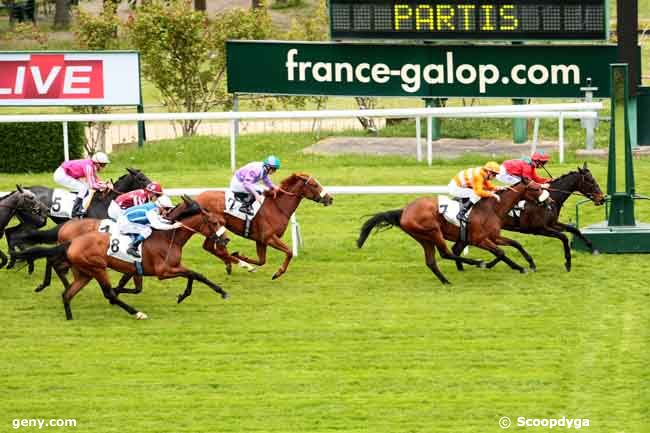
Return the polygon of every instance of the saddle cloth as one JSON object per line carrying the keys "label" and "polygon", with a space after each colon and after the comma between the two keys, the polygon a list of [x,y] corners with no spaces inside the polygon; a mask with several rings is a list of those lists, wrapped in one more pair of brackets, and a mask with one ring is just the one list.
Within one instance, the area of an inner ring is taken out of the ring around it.
{"label": "saddle cloth", "polygon": [[[448,196],[440,195],[438,197],[438,212],[443,215],[446,221],[460,228],[460,223],[457,218],[458,213],[460,208],[460,203],[456,200],[451,199]],[[471,208],[466,212],[466,216],[469,218],[472,208]]]}
{"label": "saddle cloth", "polygon": [[[136,263],[142,260],[134,257],[127,253],[127,250],[133,239],[128,235],[124,235],[120,233],[119,225],[114,221],[110,219],[102,219],[98,231],[108,233],[110,234],[110,239],[107,254],[110,256],[128,263]],[[139,243],[138,250],[139,254],[142,255],[142,247],[143,243]]]}
{"label": "saddle cloth", "polygon": [[[50,209],[50,216],[64,218],[71,218],[72,214],[72,210],[77,194],[63,189],[55,188],[52,194],[52,203]],[[94,194],[95,190],[90,190],[83,201],[83,207],[85,211],[88,208]]]}
{"label": "saddle cloth", "polygon": [[246,213],[240,212],[240,209],[243,204],[235,195],[235,194],[231,189],[225,191],[225,207],[224,211],[228,214],[242,220],[253,219],[261,207],[265,199],[265,198],[262,194],[262,203],[255,201],[251,204],[252,215]]}

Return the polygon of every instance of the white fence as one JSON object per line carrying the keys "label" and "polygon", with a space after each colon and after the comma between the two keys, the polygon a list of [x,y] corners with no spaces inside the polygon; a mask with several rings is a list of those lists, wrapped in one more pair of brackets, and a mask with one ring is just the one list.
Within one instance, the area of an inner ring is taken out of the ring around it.
{"label": "white fence", "polygon": [[356,110],[290,111],[176,113],[160,113],[84,114],[16,115],[0,115],[0,123],[9,122],[59,122],[63,124],[64,158],[69,160],[69,151],[67,126],[69,122],[94,122],[149,121],[206,120],[230,121],[230,156],[231,168],[234,172],[236,165],[236,145],[238,121],[257,119],[322,119],[360,117],[399,118],[416,118],[417,157],[419,162],[422,158],[421,131],[421,119],[425,118],[427,122],[427,160],[430,167],[433,159],[432,132],[432,118],[464,117],[513,118],[557,118],[559,122],[559,148],[560,162],[564,162],[564,118],[583,119],[597,119],[596,110],[602,109],[602,103],[598,102],[585,103],[507,105],[464,107],[443,107],[396,109]]}

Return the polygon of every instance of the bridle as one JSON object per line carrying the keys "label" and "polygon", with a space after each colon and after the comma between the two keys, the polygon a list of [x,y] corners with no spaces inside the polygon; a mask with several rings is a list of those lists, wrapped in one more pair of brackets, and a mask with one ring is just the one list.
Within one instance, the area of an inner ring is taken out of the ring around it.
{"label": "bridle", "polygon": [[[194,229],[179,221],[178,221],[181,225],[181,227],[189,231],[194,233],[198,233],[202,234],[202,229],[207,225],[210,230],[212,234],[206,237],[207,239],[219,243],[224,243],[224,238],[222,237],[225,232],[225,226],[218,227],[218,224],[210,222],[208,218],[209,212],[205,209],[201,207],[200,211],[201,213],[202,220],[201,224],[198,229]],[[215,225],[217,225],[218,229],[215,229]]]}
{"label": "bridle", "polygon": [[[591,192],[586,194],[579,191],[570,191],[553,188],[549,187],[548,190],[553,191],[564,193],[571,195],[573,194],[585,197],[592,201],[596,202],[596,192]],[[583,189],[582,186],[586,183],[585,174],[578,172],[579,178],[578,189]],[[593,186],[592,190],[596,190],[596,186],[594,182],[589,183]]]}

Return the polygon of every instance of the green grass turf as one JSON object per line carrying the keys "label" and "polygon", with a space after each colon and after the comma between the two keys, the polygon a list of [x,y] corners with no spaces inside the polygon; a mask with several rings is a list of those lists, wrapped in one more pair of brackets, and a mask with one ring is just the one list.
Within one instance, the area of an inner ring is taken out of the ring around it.
{"label": "green grass turf", "polygon": [[[272,250],[267,264],[252,275],[238,268],[228,277],[221,263],[201,250],[199,238],[193,239],[184,251],[184,263],[222,285],[232,297],[224,302],[207,287],[195,283],[194,294],[179,306],[174,302],[185,281],[146,279],[144,293],[123,298],[149,315],[150,320],[139,322],[104,300],[95,282],[86,287],[72,302],[75,321],[65,322],[58,282],[41,294],[32,293],[42,273],[42,263],[32,277],[24,270],[0,271],[2,349],[0,353],[0,432],[11,431],[13,418],[75,418],[78,427],[49,430],[105,433],[114,432],[199,433],[226,432],[499,432],[500,416],[539,418],[589,418],[589,432],[648,433],[650,401],[648,363],[650,324],[647,255],[574,255],[574,268],[569,274],[564,270],[561,244],[555,240],[515,235],[535,258],[539,272],[519,275],[502,264],[491,270],[471,268],[459,274],[452,263],[438,260],[453,285],[444,287],[425,266],[421,248],[397,228],[371,236],[361,251],[354,244],[365,215],[404,206],[413,196],[372,196],[337,196],[329,209],[306,201],[297,212],[305,244],[281,280],[270,281],[283,256]],[[298,169],[310,172],[326,185],[382,185],[445,184],[459,169],[481,162],[473,158],[427,166],[402,157],[305,157],[299,150],[312,143],[307,135],[242,136],[238,150],[239,163],[273,152],[281,157],[284,165],[276,180]],[[136,166],[168,187],[223,186],[230,177],[227,139],[197,138],[148,144],[143,151],[134,150],[112,155],[113,162],[104,176],[117,178],[126,166]],[[10,190],[15,182],[52,184],[50,174],[0,176],[0,190]],[[638,192],[650,192],[649,160],[635,161]],[[592,170],[604,189],[606,181],[606,163],[591,161]],[[253,243],[236,237],[230,249],[254,254]],[[602,210],[586,206],[585,224],[602,220]],[[554,174],[568,172],[579,162],[550,165]],[[648,205],[639,204],[638,218],[650,222]],[[563,221],[572,220],[573,198],[563,212]],[[471,257],[489,257],[471,247]],[[520,263],[525,262],[513,251],[509,254]]]}

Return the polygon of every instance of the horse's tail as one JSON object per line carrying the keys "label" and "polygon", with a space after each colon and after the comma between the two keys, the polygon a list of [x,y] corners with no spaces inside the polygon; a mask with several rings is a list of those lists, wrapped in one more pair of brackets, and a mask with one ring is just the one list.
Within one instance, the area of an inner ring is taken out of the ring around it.
{"label": "horse's tail", "polygon": [[31,245],[40,244],[53,244],[57,243],[58,238],[58,234],[62,226],[62,223],[48,230],[28,230],[24,232],[19,235],[19,242]]}
{"label": "horse's tail", "polygon": [[48,248],[38,247],[31,248],[23,251],[15,252],[11,253],[12,258],[19,262],[26,261],[31,262],[37,259],[55,257],[61,257],[65,258],[68,249],[70,245],[71,241],[69,241],[56,246]]}
{"label": "horse's tail", "polygon": [[374,215],[363,224],[357,243],[358,248],[361,248],[373,229],[379,230],[383,228],[387,229],[395,226],[399,227],[401,216],[403,212],[403,209],[397,209],[379,213]]}

